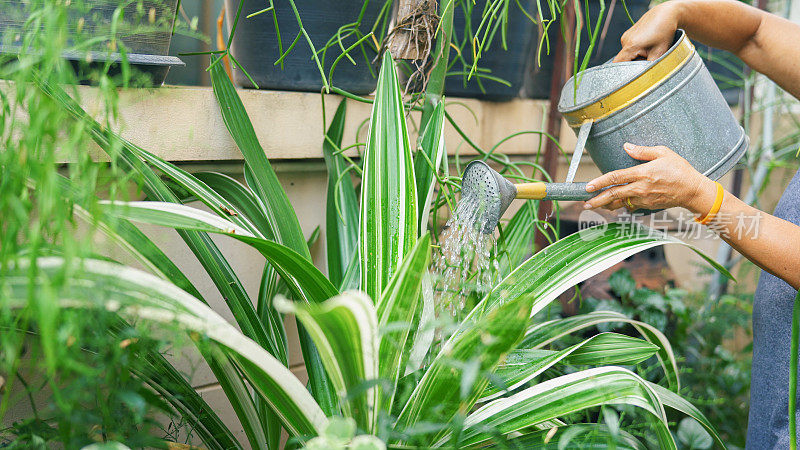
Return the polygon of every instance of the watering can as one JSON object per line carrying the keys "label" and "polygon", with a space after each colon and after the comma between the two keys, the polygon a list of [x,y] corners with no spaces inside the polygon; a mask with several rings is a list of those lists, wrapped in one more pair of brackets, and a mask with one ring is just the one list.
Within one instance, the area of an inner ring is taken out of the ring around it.
{"label": "watering can", "polygon": [[[545,183],[541,182],[513,184],[481,161],[473,161],[465,169],[462,179],[462,196],[469,195],[485,200],[483,233],[492,233],[502,215],[514,199],[587,200],[598,194],[585,192],[586,183],[572,183],[585,148],[602,173],[631,167],[643,162],[634,159],[623,150],[625,142],[646,146],[666,145],[687,160],[695,169],[714,180],[719,179],[737,163],[748,147],[749,139],[739,125],[708,70],[683,30],[677,30],[672,48],[655,61],[608,62],[581,72],[566,82],[561,93],[558,109],[578,137],[565,183]],[[639,210],[645,214],[653,211]]]}

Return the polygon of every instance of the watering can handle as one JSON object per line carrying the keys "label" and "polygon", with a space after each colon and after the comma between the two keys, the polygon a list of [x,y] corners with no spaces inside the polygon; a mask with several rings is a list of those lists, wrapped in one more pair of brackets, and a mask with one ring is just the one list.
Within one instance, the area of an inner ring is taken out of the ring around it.
{"label": "watering can handle", "polygon": [[533,182],[531,183],[523,183],[514,185],[517,191],[516,198],[521,199],[546,200],[571,201],[586,201],[596,196],[599,192],[586,192],[586,182],[570,183],[557,183]]}
{"label": "watering can handle", "polygon": [[573,180],[577,171],[584,148],[592,127],[594,121],[588,120],[581,125],[578,135],[577,141],[569,167],[565,182],[570,184]]}

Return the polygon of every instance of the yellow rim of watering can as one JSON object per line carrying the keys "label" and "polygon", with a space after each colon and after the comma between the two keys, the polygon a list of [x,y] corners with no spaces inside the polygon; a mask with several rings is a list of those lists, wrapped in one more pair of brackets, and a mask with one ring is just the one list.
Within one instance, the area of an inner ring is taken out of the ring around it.
{"label": "yellow rim of watering can", "polygon": [[569,125],[573,127],[579,126],[587,121],[597,121],[618,111],[625,108],[657,87],[686,64],[693,55],[695,50],[693,45],[684,33],[676,45],[640,75],[607,96],[582,108],[563,114]]}

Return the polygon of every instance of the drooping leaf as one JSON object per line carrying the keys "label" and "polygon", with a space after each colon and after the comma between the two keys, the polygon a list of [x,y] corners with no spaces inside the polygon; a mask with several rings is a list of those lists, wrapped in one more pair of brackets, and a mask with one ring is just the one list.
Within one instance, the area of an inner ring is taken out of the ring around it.
{"label": "drooping leaf", "polygon": [[296,303],[283,299],[276,302],[276,307],[282,312],[295,314],[308,331],[315,344],[332,383],[338,395],[341,410],[345,416],[354,418],[359,426],[368,431],[373,430],[377,422],[376,387],[365,388],[363,384],[378,379],[378,329],[376,311],[371,299],[361,292],[349,291],[319,304]]}
{"label": "drooping leaf", "polygon": [[[633,223],[612,223],[582,230],[556,242],[534,255],[514,270],[492,289],[471,311],[455,333],[457,335],[463,332],[480,317],[507,302],[522,297],[531,297],[532,301],[531,316],[535,315],[567,289],[636,253],[658,245],[671,244],[687,244],[662,232]],[[693,247],[689,246],[722,273],[730,275],[725,269]]]}
{"label": "drooping leaf", "polygon": [[182,229],[224,234],[254,247],[274,266],[296,297],[311,303],[319,303],[338,294],[336,290],[319,270],[304,258],[289,248],[278,243],[258,238],[232,223],[214,215],[201,210],[178,204],[162,202],[105,202],[100,205],[110,214],[130,220]]}
{"label": "drooping leaf", "polygon": [[395,66],[389,52],[385,52],[379,77],[363,162],[361,192],[361,204],[359,253],[361,261],[361,287],[372,299],[378,299],[386,285],[401,263],[403,258],[411,249],[417,237],[417,206],[416,183],[405,119],[405,112]]}
{"label": "drooping leaf", "polygon": [[[244,333],[266,348],[277,354],[278,350],[274,348],[275,343],[271,342],[253,310],[252,302],[239,279],[216,245],[206,233],[178,229],[178,233],[196,257],[226,302]],[[84,111],[82,107],[59,86],[48,83],[40,78],[35,78],[36,85],[77,120],[85,123],[87,132],[100,148],[117,159],[123,167],[137,174],[145,194],[150,198],[176,203],[180,200],[149,165],[140,158],[135,150],[144,151],[100,124]],[[215,361],[207,358],[211,367],[232,404],[252,447],[263,447],[265,440],[263,431],[266,425],[259,422],[259,416],[253,409],[251,398],[240,380],[229,377],[237,374],[228,360]]]}
{"label": "drooping leaf", "polygon": [[634,436],[622,430],[618,430],[616,434],[611,432],[605,425],[590,423],[581,423],[559,427],[555,430],[548,428],[525,434],[509,440],[507,445],[493,445],[489,448],[531,448],[542,450],[587,449],[600,449],[615,448],[621,450],[647,450],[645,446]]}
{"label": "drooping leaf", "polygon": [[[297,216],[268,159],[258,140],[251,122],[234,86],[221,64],[211,63],[210,72],[213,91],[220,105],[220,111],[224,122],[234,140],[242,153],[246,163],[244,171],[246,182],[266,207],[264,213],[274,231],[276,240],[310,262],[311,256]],[[332,414],[330,406],[334,401],[334,396],[316,350],[308,335],[301,325],[298,325],[299,338],[312,390],[326,412]]]}
{"label": "drooping leaf", "polygon": [[[479,305],[482,311],[490,310],[498,304],[521,295],[533,295],[536,299],[531,312],[532,316],[540,311],[566,289],[600,272],[634,254],[655,246],[669,244],[677,244],[688,245],[682,241],[665,233],[633,223],[613,223],[586,229],[566,237],[550,245],[530,258],[518,267],[504,279],[486,296],[485,305]],[[723,273],[728,273],[725,269],[693,247],[689,246]]]}
{"label": "drooping leaf", "polygon": [[379,325],[381,332],[379,352],[379,373],[381,380],[390,380],[392,388],[388,393],[380,389],[379,406],[382,411],[391,411],[396,387],[399,379],[405,370],[405,363],[408,356],[406,352],[408,342],[416,333],[419,324],[414,322],[415,316],[418,320],[420,316],[418,309],[421,309],[421,294],[422,280],[426,273],[430,259],[430,236],[426,233],[417,242],[389,283],[378,302],[377,310]]}
{"label": "drooping leaf", "polygon": [[722,448],[726,448],[725,442],[721,438],[715,428],[701,411],[681,396],[657,384],[648,382],[649,385],[665,406],[676,410],[682,412],[696,421],[709,433],[718,446]]}
{"label": "drooping leaf", "polygon": [[609,311],[596,311],[585,315],[578,315],[533,325],[526,331],[526,335],[519,347],[533,349],[541,348],[550,343],[560,338],[576,331],[603,323],[626,323],[631,325],[649,342],[660,348],[656,354],[668,380],[669,386],[676,390],[680,388],[677,363],[670,343],[663,333],[651,325],[631,319],[620,313]]}
{"label": "drooping leaf", "polygon": [[657,352],[659,347],[645,341],[616,333],[601,333],[560,351],[553,351],[519,348],[511,352],[504,362],[500,364],[494,374],[503,383],[492,383],[485,391],[480,401],[484,402],[498,397],[523,385],[543,373],[555,364],[560,363],[575,365],[631,365],[636,364],[648,358]]}
{"label": "drooping leaf", "polygon": [[[660,448],[677,448],[667,428],[667,419],[662,405],[658,397],[644,380],[629,370],[617,367],[601,367],[568,374],[535,385],[509,397],[494,400],[467,416],[464,422],[464,430],[461,434],[459,443],[463,446],[476,445],[490,440],[493,435],[483,431],[490,428],[501,434],[509,434],[535,425],[544,421],[605,404],[621,404],[635,406],[651,414],[655,419],[653,423],[659,442]],[[446,442],[447,435],[436,443]]]}
{"label": "drooping leaf", "polygon": [[[284,426],[291,434],[302,438],[319,434],[328,422],[325,414],[300,381],[284,365],[255,342],[245,336],[205,304],[169,282],[140,270],[100,260],[79,260],[71,271],[70,282],[65,284],[59,292],[62,307],[77,308],[104,308],[140,322],[154,322],[167,324],[207,337],[221,346],[221,350],[232,358],[240,373],[250,384],[254,391],[278,413]],[[7,303],[11,308],[23,306],[26,302],[30,279],[24,275],[28,269],[24,264],[14,268],[8,279]],[[37,259],[37,264],[42,273],[63,269],[64,260],[57,257]]]}
{"label": "drooping leaf", "polygon": [[193,175],[216,192],[230,204],[235,208],[231,211],[223,211],[224,217],[227,218],[235,213],[244,215],[260,231],[262,236],[266,239],[275,240],[275,234],[265,214],[266,206],[255,195],[249,188],[235,179],[225,174],[213,172],[198,172]]}
{"label": "drooping leaf", "polygon": [[331,122],[323,142],[323,153],[328,173],[326,207],[326,247],[329,278],[334,285],[341,288],[348,267],[352,261],[360,261],[353,256],[358,253],[358,203],[356,193],[348,169],[349,165],[344,156],[338,153],[341,148],[346,112],[346,99],[342,99]]}

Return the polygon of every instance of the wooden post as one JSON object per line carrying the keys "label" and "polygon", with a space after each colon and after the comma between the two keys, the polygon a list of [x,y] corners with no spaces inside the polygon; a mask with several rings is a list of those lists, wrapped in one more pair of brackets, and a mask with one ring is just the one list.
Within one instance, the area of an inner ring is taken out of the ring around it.
{"label": "wooden post", "polygon": [[[547,132],[553,138],[546,141],[543,162],[542,166],[553,179],[557,181],[557,175],[560,153],[554,140],[559,140],[562,120],[557,108],[561,89],[567,78],[568,68],[572,66],[573,57],[571,57],[572,37],[569,32],[574,25],[575,13],[572,2],[567,2],[561,17],[563,33],[558,33],[554,54],[554,65],[550,89],[547,122]],[[552,201],[540,201],[537,217],[539,221],[549,220],[553,211]],[[563,313],[568,316],[575,315],[577,311],[577,302],[569,302],[572,296],[562,295],[559,299],[562,306]],[[546,247],[549,243],[545,235],[537,231],[535,235],[535,244],[537,251]]]}
{"label": "wooden post", "polygon": [[[560,154],[558,147],[554,141],[560,139],[561,117],[558,111],[557,106],[561,89],[566,79],[567,69],[570,65],[571,59],[569,55],[571,47],[571,36],[564,37],[563,33],[558,33],[554,54],[554,65],[550,89],[547,122],[547,132],[553,139],[547,139],[545,147],[542,166],[553,179],[557,181],[557,173]],[[560,20],[566,25],[563,29],[567,34],[574,21],[574,10],[571,2],[567,2]],[[544,221],[550,218],[553,210],[552,201],[542,201],[539,206],[538,219]],[[545,248],[549,242],[542,233],[537,232],[535,240],[537,249]]]}

